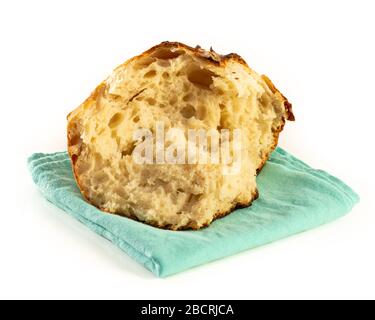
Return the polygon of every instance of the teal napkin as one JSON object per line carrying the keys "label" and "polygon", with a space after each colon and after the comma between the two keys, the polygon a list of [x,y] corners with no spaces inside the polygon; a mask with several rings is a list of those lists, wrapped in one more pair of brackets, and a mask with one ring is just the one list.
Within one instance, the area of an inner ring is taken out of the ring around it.
{"label": "teal napkin", "polygon": [[34,154],[27,160],[34,181],[46,198],[54,204],[84,224],[98,234],[108,239],[142,265],[159,277],[165,277],[186,270],[190,268],[272,242],[277,240],[330,222],[348,213],[360,199],[347,185],[322,170],[315,170],[278,147],[258,177],[260,196],[251,207],[237,210],[226,217],[216,221],[208,228],[198,231],[168,231],[159,229],[122,217],[101,212],[83,199],[73,177],[69,158],[66,152],[51,154]]}

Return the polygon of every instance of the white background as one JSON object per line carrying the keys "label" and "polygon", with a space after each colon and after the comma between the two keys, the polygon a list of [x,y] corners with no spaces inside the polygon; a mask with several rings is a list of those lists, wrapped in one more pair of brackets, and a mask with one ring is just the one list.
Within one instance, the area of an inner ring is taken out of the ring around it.
{"label": "white background", "polygon": [[[1,167],[0,298],[166,298],[204,299],[319,298],[375,298],[375,231],[374,138],[375,92],[374,1],[142,1],[0,1],[0,106]],[[32,152],[51,152],[65,150],[66,115],[83,101],[94,87],[109,74],[116,65],[164,40],[176,40],[192,45],[199,44],[222,53],[236,52],[242,55],[254,69],[269,76],[293,104],[297,121],[288,124],[279,144],[313,166],[324,169],[344,180],[360,194],[361,202],[349,215],[329,225],[267,246],[218,261],[166,279],[157,279],[108,242],[94,234],[43,199],[32,183],[26,165],[26,159]]]}

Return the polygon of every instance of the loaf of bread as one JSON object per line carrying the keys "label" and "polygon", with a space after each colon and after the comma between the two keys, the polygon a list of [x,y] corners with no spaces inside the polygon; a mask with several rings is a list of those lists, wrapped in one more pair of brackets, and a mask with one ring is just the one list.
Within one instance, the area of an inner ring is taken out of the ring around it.
{"label": "loaf of bread", "polygon": [[[222,56],[212,51],[205,51],[199,47],[193,48],[180,43],[164,42],[119,66],[92,94],[86,101],[68,116],[68,151],[77,183],[84,197],[88,202],[107,213],[119,214],[158,227],[172,230],[197,229],[208,226],[215,219],[227,215],[236,208],[249,206],[258,196],[256,176],[276,146],[286,120],[294,120],[291,105],[266,76],[261,76],[252,70],[238,54]],[[190,154],[185,150],[194,140],[188,139],[191,132],[209,132],[207,143]],[[221,145],[231,146],[226,158],[214,142],[216,136]],[[164,140],[156,140],[159,133],[164,133]],[[152,149],[144,148],[146,139]],[[174,161],[166,161],[168,155]]]}

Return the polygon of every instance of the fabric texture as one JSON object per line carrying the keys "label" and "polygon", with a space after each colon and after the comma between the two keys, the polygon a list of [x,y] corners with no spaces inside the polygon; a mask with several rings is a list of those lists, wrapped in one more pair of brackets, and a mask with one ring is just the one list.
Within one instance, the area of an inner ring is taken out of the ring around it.
{"label": "fabric texture", "polygon": [[213,222],[210,227],[197,231],[170,231],[158,229],[130,219],[102,212],[83,199],[74,179],[69,158],[66,152],[50,154],[34,154],[29,158],[28,163],[34,182],[48,200],[84,224],[95,232],[111,241],[139,263],[159,277],[165,277],[188,269],[203,264],[278,240],[319,226],[332,221],[348,213],[359,200],[358,194],[338,179],[321,170],[315,170],[278,147],[257,178],[260,198],[253,203],[251,207],[237,210],[226,217]]}

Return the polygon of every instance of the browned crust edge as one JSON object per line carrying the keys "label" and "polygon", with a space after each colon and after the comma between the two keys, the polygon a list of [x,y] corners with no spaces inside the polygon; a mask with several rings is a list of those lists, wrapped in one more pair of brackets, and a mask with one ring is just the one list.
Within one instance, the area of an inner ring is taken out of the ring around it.
{"label": "browned crust edge", "polygon": [[[210,51],[207,51],[198,46],[194,48],[179,42],[171,42],[165,41],[151,48],[143,53],[128,60],[117,68],[123,67],[133,61],[142,57],[148,56],[158,49],[163,48],[179,48],[187,50],[199,58],[215,65],[224,67],[228,61],[235,61],[243,65],[252,73],[252,70],[241,56],[235,53],[231,53],[227,55],[218,55],[211,47]],[[259,196],[259,192],[257,191],[252,195],[252,199],[247,203],[234,203],[229,210],[222,212],[217,212],[212,220],[201,227],[187,226],[176,229],[169,225],[161,225],[156,223],[140,221],[135,215],[131,214],[122,216],[147,224],[151,226],[166,230],[178,231],[187,230],[197,230],[208,227],[211,223],[217,219],[225,217],[237,209],[249,207]],[[295,121],[295,117],[292,109],[292,105],[284,95],[280,92],[266,75],[261,76],[271,91],[275,94],[279,94],[287,112],[287,117],[283,119],[282,125],[274,131],[274,142],[269,153],[265,155],[260,166],[257,170],[257,174],[260,172],[268,160],[270,155],[275,149],[277,146],[280,133],[282,131],[287,120],[291,121]],[[85,193],[76,170],[76,155],[72,153],[72,138],[69,133],[70,131],[70,124],[72,119],[81,106],[91,101],[95,101],[103,87],[104,82],[99,85],[80,107],[73,111],[67,116],[68,122],[67,138],[68,144],[68,153],[71,159],[72,167],[74,176],[82,195],[86,201],[92,204],[89,198]],[[104,208],[99,208],[100,210],[108,213],[112,213]]]}

